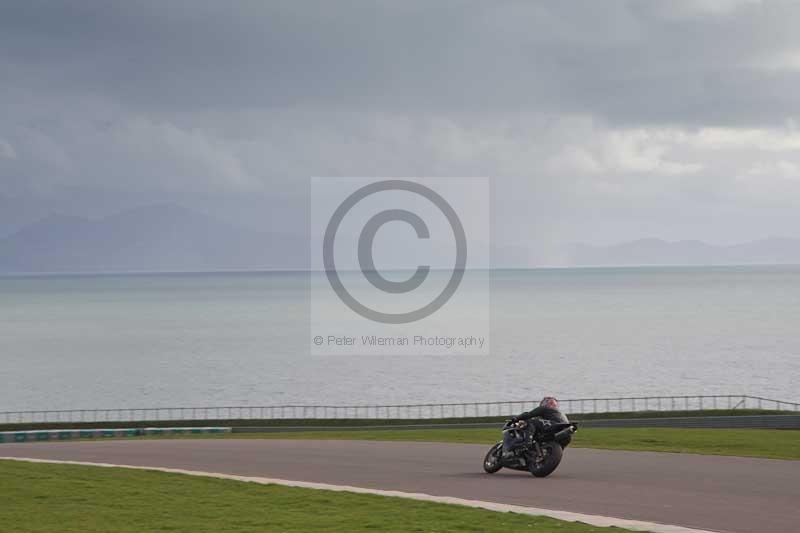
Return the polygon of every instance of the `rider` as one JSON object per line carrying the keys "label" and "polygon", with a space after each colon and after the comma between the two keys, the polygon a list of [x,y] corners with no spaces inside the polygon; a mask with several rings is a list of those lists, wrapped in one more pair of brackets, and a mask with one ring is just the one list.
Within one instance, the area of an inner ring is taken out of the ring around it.
{"label": "rider", "polygon": [[[543,425],[551,422],[562,423],[567,423],[568,419],[559,409],[559,401],[555,398],[550,396],[546,396],[540,401],[539,406],[530,411],[511,417],[511,422],[515,423],[521,421],[533,420],[534,429],[537,431],[541,429]],[[511,437],[510,433],[505,433],[503,445],[503,455],[507,456],[513,454],[513,450],[519,442]]]}

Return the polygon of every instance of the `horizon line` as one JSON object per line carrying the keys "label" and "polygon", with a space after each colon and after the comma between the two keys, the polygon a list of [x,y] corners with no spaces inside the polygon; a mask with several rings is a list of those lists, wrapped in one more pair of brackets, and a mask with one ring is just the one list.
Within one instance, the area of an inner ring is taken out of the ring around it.
{"label": "horizon line", "polygon": [[[324,274],[326,269],[282,269],[229,269],[207,270],[138,270],[72,271],[38,271],[0,272],[0,278],[70,277],[115,276],[199,275],[272,274]],[[466,272],[525,271],[564,270],[614,270],[637,269],[685,269],[700,268],[704,269],[719,268],[727,269],[732,268],[755,267],[800,267],[800,263],[776,263],[754,262],[750,263],[681,264],[619,264],[597,265],[532,266],[522,267],[507,266],[483,268],[470,268],[462,269]],[[414,272],[412,268],[380,269],[380,272]],[[450,268],[431,268],[431,272],[451,272]],[[341,269],[340,272],[353,273],[359,273],[360,269]]]}

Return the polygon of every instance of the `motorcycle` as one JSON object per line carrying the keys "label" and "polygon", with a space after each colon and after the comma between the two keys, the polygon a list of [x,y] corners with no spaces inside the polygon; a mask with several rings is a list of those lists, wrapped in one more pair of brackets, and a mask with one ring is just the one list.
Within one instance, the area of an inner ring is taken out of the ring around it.
{"label": "motorcycle", "polygon": [[569,422],[554,422],[546,420],[539,420],[532,424],[522,421],[514,422],[508,419],[502,429],[504,436],[509,433],[515,445],[511,456],[503,456],[503,441],[499,442],[492,447],[486,455],[483,464],[484,470],[491,475],[504,467],[516,470],[528,471],[535,477],[545,477],[552,473],[558,466],[562,459],[564,449],[570,442],[573,434],[577,431],[577,424]]}

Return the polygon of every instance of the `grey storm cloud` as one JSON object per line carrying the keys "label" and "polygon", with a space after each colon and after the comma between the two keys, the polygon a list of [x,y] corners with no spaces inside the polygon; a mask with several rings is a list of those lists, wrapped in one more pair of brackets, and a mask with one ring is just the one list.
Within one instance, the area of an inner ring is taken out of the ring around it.
{"label": "grey storm cloud", "polygon": [[605,242],[645,236],[733,241],[773,234],[798,234],[800,201],[800,97],[800,5],[791,2],[709,1],[688,2],[188,2],[3,2],[0,6],[0,223],[6,232],[54,211],[94,216],[141,204],[170,200],[252,226],[305,219],[304,181],[311,176],[489,175],[496,179],[500,239],[516,245],[538,240]]}
{"label": "grey storm cloud", "polygon": [[655,3],[651,2],[573,2],[560,4],[521,2],[190,2],[162,3],[6,2],[0,10],[0,38],[6,76],[57,91],[94,92],[136,108],[164,112],[297,106],[344,109],[445,113],[543,111],[550,113],[590,113],[613,123],[757,124],[778,122],[799,111],[795,91],[800,78],[797,68],[781,68],[781,57],[790,61],[800,46],[796,25],[800,7],[790,2]]}

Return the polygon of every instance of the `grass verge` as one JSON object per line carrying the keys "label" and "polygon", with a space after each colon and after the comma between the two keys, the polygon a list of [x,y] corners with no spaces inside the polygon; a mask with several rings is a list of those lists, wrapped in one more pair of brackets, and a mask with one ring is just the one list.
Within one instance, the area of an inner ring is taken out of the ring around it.
{"label": "grass verge", "polygon": [[[0,423],[0,431],[17,431],[45,429],[116,428],[123,427],[129,428],[148,427],[199,427],[219,426],[230,427],[253,426],[312,426],[327,427],[430,424],[467,423],[500,423],[508,417],[502,416],[481,417],[414,419],[356,418],[348,419],[311,419],[273,418],[213,419],[159,420],[116,422],[8,422]],[[719,409],[715,410],[671,411],[644,411],[580,414],[568,414],[569,419],[574,421],[604,419],[668,418],[677,417],[732,416],[791,414],[785,411],[746,409]],[[188,411],[186,416],[203,416],[203,408]],[[259,415],[256,409],[252,415]]]}
{"label": "grass verge", "polygon": [[0,461],[0,493],[4,496],[0,509],[0,527],[19,532],[137,532],[141,531],[248,532],[258,531],[307,532],[323,531],[338,532],[382,531],[393,532],[501,532],[525,530],[540,533],[585,533],[611,531],[607,529],[541,517],[495,512],[458,506],[389,497],[248,483],[167,473],[97,467]]}
{"label": "grass verge", "polygon": [[[572,447],[637,451],[645,451],[752,457],[792,460],[800,460],[800,430],[738,429],[640,428],[581,428],[573,439]],[[501,435],[497,428],[386,429],[338,430],[327,427],[318,431],[284,431],[206,435],[175,434],[159,436],[145,436],[131,437],[136,439],[217,438],[294,439],[439,442],[489,445],[498,441]]]}
{"label": "grass verge", "polygon": [[[588,428],[577,431],[571,447],[623,450],[669,452],[800,460],[800,431],[788,430],[736,429],[606,428]],[[233,437],[285,439],[327,439],[469,443],[489,445],[499,440],[501,434],[495,429],[420,429],[416,430],[337,431],[260,433],[256,434],[232,434]]]}

